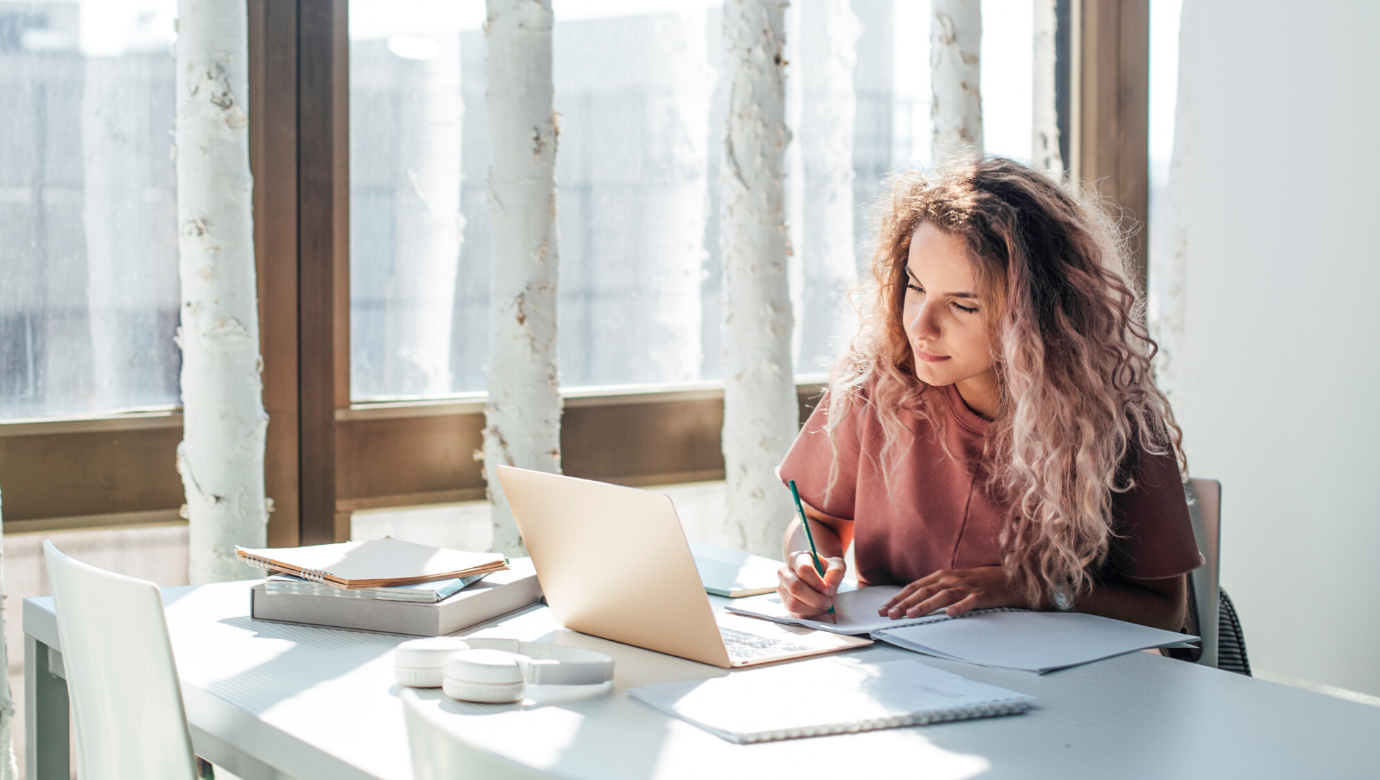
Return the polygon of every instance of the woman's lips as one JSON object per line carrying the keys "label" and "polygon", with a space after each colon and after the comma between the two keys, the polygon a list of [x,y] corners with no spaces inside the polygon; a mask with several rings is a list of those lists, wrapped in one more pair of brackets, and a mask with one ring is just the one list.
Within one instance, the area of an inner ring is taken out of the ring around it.
{"label": "woman's lips", "polygon": [[926,362],[939,362],[950,359],[950,356],[937,356],[916,348],[914,352],[917,358]]}

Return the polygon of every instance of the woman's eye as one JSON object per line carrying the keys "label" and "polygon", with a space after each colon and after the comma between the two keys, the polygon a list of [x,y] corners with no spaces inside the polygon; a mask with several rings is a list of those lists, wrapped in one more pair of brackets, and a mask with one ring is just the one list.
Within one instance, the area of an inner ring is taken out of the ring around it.
{"label": "woman's eye", "polygon": [[922,293],[924,292],[923,288],[916,284],[909,281],[906,285],[907,289]]}
{"label": "woman's eye", "polygon": [[977,311],[977,307],[967,307],[954,302],[953,306],[960,311],[971,314]]}

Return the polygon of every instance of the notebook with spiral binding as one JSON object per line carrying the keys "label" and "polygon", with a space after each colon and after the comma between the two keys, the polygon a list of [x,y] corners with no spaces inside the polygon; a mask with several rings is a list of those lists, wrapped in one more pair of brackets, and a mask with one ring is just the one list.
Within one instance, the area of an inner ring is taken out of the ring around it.
{"label": "notebook with spiral binding", "polygon": [[658,684],[631,689],[630,696],[731,742],[740,744],[920,725],[1025,712],[1032,697],[992,685],[981,683],[909,659],[864,664],[833,657],[736,672],[717,678]]}
{"label": "notebook with spiral binding", "polygon": [[[898,586],[880,585],[857,589],[845,582],[833,600],[836,611],[833,622],[797,618],[789,613],[778,594],[773,593],[741,599],[724,607],[730,612],[786,624],[802,626],[834,633],[854,635],[869,635],[877,631],[918,623],[925,623],[948,619],[942,608],[924,616],[894,619],[878,614],[878,609],[903,589]],[[989,610],[974,611],[969,615],[1000,611],[1024,611],[1017,608],[1002,607]]]}
{"label": "notebook with spiral binding", "polygon": [[389,538],[375,540],[286,548],[252,549],[235,547],[240,559],[251,565],[276,573],[290,574],[314,582],[349,589],[405,585],[464,577],[507,569],[507,560],[502,554],[465,552],[438,548]]}

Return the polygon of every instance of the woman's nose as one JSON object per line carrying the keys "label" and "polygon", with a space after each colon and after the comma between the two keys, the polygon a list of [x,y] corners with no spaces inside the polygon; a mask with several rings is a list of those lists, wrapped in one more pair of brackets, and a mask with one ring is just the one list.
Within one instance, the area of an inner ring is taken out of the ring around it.
{"label": "woman's nose", "polygon": [[921,304],[913,310],[911,318],[907,325],[907,333],[913,342],[931,339],[937,337],[937,330],[927,304]]}

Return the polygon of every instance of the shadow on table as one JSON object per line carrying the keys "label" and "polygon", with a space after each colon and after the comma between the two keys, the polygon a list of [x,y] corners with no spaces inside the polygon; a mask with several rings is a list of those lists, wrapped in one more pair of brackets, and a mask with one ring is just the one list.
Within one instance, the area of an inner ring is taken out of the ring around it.
{"label": "shadow on table", "polygon": [[[251,619],[247,615],[224,618],[219,623],[265,638],[283,640],[290,643],[287,649],[258,664],[221,679],[210,681],[206,687],[210,693],[235,703],[250,712],[260,714],[277,704],[323,683],[348,674],[392,651],[406,637],[394,635],[305,626]],[[310,641],[302,641],[307,635],[310,631]]]}

